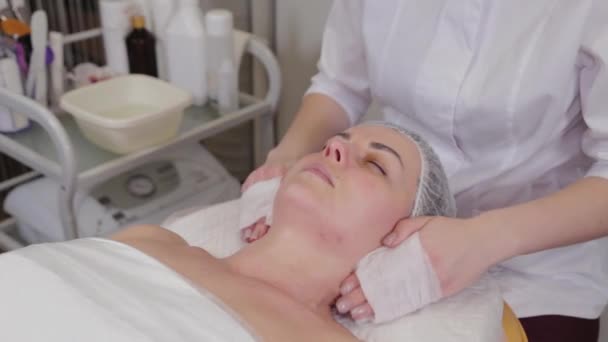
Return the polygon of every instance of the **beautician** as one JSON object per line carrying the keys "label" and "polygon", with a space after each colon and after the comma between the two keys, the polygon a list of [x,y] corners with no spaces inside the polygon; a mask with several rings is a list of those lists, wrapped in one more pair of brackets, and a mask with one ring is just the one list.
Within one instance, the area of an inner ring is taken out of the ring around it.
{"label": "beautician", "polygon": [[[402,220],[383,242],[394,248],[417,230],[438,279],[442,298],[473,284],[485,272],[493,273],[504,292],[504,298],[521,320],[530,341],[598,341],[599,318],[608,300],[608,239],[608,231],[608,0],[572,0],[502,1],[474,0],[385,1],[335,0],[325,30],[318,74],[314,77],[300,109],[281,143],[269,153],[266,163],[251,174],[244,186],[282,174],[297,158],[321,148],[325,140],[359,121],[373,100],[380,105],[385,120],[416,131],[428,141],[439,154],[456,197],[459,218],[429,217]],[[336,306],[356,319],[371,317],[381,308],[392,307],[392,316],[401,314],[398,303],[369,304],[362,288],[385,287],[387,279],[365,280],[352,275],[343,282],[343,294]],[[399,272],[399,260],[386,272]]]}

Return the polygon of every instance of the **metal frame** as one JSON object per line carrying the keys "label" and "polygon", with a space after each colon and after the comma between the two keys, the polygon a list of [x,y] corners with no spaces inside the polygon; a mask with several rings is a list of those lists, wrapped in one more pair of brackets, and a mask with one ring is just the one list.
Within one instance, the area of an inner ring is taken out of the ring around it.
{"label": "metal frame", "polygon": [[[257,119],[263,123],[255,126],[254,137],[254,155],[257,161],[274,146],[274,136],[273,117],[278,104],[281,86],[281,74],[277,59],[263,41],[255,37],[251,37],[246,48],[265,68],[268,79],[268,92],[262,100],[247,94],[241,94],[240,98],[245,107],[233,113],[224,115],[180,136],[163,146],[126,155],[84,172],[77,172],[77,158],[70,140],[63,126],[54,114],[47,108],[30,99],[0,88],[0,104],[25,115],[40,125],[48,134],[54,146],[59,161],[52,160],[34,150],[27,148],[7,136],[0,134],[0,150],[35,170],[21,180],[27,180],[40,174],[50,177],[60,182],[59,207],[61,219],[67,236],[71,238],[78,238],[78,232],[73,205],[74,197],[77,187],[86,189],[148,160],[161,153],[181,144],[199,141],[250,120]],[[23,245],[13,239],[6,233],[8,224],[0,223],[0,246],[10,250]],[[68,44],[99,36],[101,30],[95,29],[66,36],[64,42]],[[16,180],[12,179],[0,184],[0,188],[7,188],[16,184]]]}
{"label": "metal frame", "polygon": [[59,163],[49,159],[15,142],[4,135],[0,135],[0,149],[22,163],[41,173],[58,179],[61,185],[58,198],[62,224],[66,232],[66,236],[77,236],[76,228],[72,205],[76,186],[76,157],[71,143],[67,134],[58,119],[45,107],[33,100],[24,96],[15,94],[4,88],[0,88],[0,103],[14,111],[25,114],[31,120],[36,122],[48,133],[57,152]]}

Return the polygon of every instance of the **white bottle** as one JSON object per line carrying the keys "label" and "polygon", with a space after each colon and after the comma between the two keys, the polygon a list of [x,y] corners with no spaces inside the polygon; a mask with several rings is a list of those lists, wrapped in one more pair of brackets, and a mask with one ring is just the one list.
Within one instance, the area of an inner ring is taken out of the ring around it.
{"label": "white bottle", "polygon": [[[234,59],[234,37],[233,16],[230,11],[222,9],[215,9],[207,12],[205,19],[207,35],[207,48],[208,54],[207,67],[208,91],[210,99],[218,100],[218,85],[220,69],[223,67],[224,75],[230,67],[232,70],[236,70]],[[227,63],[233,64],[230,66],[225,64]]]}
{"label": "white bottle", "polygon": [[218,111],[222,114],[228,114],[237,111],[239,107],[238,80],[238,74],[235,68],[234,63],[227,60],[225,60],[220,67],[217,76],[217,97]]}
{"label": "white bottle", "polygon": [[53,110],[58,110],[60,98],[63,96],[65,89],[64,54],[64,38],[63,33],[52,31],[49,34],[49,45],[53,53],[54,57],[49,69],[50,69],[51,87],[51,104]]}
{"label": "white bottle", "polygon": [[180,0],[178,9],[167,27],[166,38],[167,54],[169,81],[175,85],[191,92],[195,105],[201,106],[205,104],[207,100],[206,62],[205,45],[206,38],[202,10],[200,9],[198,0]]}
{"label": "white bottle", "polygon": [[126,50],[125,37],[131,29],[131,26],[129,18],[131,14],[133,6],[132,2],[128,0],[100,0],[99,4],[100,8],[101,26],[107,66],[117,74],[128,74],[129,70],[127,51]]}
{"label": "white bottle", "polygon": [[[15,94],[23,95],[24,93],[20,72],[16,61],[12,58],[5,57],[5,58],[0,59],[0,86]],[[0,106],[0,132],[16,132],[24,129],[29,126],[29,121],[26,115],[15,113],[12,110],[4,106]]]}
{"label": "white bottle", "polygon": [[174,0],[150,0],[152,10],[152,15],[154,22],[154,32],[156,39],[156,45],[157,63],[159,78],[164,80],[168,80],[167,59],[166,32],[170,20],[174,14],[176,8]]}

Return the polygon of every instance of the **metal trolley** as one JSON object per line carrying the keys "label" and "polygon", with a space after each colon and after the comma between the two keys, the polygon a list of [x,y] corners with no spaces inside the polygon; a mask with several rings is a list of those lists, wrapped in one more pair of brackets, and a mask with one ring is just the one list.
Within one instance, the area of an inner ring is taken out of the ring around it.
{"label": "metal trolley", "polygon": [[[146,149],[126,155],[117,155],[103,150],[92,144],[81,134],[73,119],[68,115],[55,116],[49,109],[26,97],[14,94],[4,89],[0,89],[0,105],[25,115],[35,123],[27,131],[10,134],[0,134],[0,151],[30,167],[33,171],[0,183],[0,192],[42,175],[51,178],[60,184],[59,199],[59,215],[67,238],[79,238],[79,228],[76,222],[73,204],[76,190],[87,191],[94,186],[153,158],[161,153],[166,153],[181,146],[194,143],[234,127],[249,120],[255,120],[253,140],[255,161],[261,161],[274,144],[274,128],[273,117],[278,103],[281,86],[281,76],[278,62],[275,56],[262,40],[253,36],[247,43],[246,49],[265,69],[268,81],[268,89],[264,99],[245,93],[240,94],[241,108],[235,112],[221,115],[209,106],[201,107],[190,107],[186,111],[177,136],[171,141],[162,146]],[[0,223],[0,247],[11,250],[23,247],[22,243],[13,238],[8,232],[15,227],[15,220],[10,218]],[[65,44],[100,36],[101,30],[96,29],[65,37]]]}

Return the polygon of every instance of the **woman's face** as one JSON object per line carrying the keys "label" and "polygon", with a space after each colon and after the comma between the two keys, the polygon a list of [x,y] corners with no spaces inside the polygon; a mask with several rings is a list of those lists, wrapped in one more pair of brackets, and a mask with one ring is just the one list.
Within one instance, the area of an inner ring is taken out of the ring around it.
{"label": "woman's face", "polygon": [[337,248],[340,253],[357,260],[378,247],[382,239],[394,226],[399,219],[409,216],[412,208],[421,168],[420,154],[415,144],[407,137],[387,127],[368,125],[354,127],[328,140],[326,145],[320,152],[311,154],[301,159],[292,167],[284,178],[276,198],[274,214],[275,223],[282,221],[289,227],[289,222],[298,222],[300,227],[308,227],[306,234],[318,241],[319,246]]}

